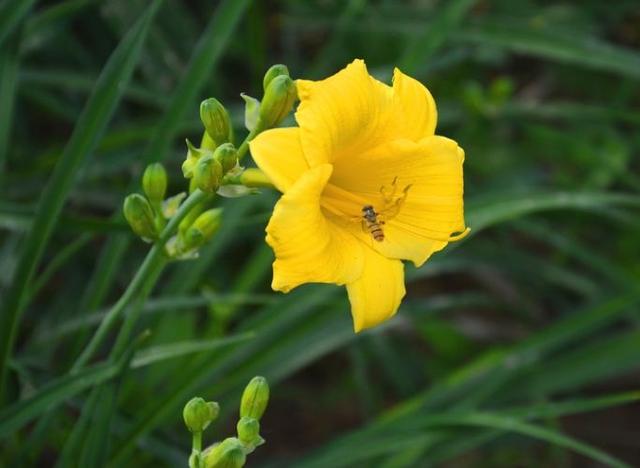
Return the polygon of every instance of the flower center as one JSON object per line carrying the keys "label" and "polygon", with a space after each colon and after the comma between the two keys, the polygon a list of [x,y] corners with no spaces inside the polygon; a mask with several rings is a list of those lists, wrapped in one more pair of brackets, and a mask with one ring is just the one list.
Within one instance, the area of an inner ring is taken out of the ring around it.
{"label": "flower center", "polygon": [[347,190],[336,184],[329,182],[323,191],[321,205],[334,215],[352,222],[361,222],[363,218],[363,207],[370,207],[370,213],[374,214],[379,221],[386,222],[396,217],[401,210],[408,195],[411,185],[400,186],[396,176],[390,184],[382,185],[377,192],[367,193]]}

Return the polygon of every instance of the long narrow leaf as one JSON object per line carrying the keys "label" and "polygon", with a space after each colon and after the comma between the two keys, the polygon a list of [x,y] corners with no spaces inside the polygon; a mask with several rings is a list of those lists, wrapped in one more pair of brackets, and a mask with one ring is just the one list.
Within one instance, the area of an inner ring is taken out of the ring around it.
{"label": "long narrow leaf", "polygon": [[40,259],[80,167],[96,145],[98,139],[106,127],[121,97],[124,83],[129,81],[138,59],[151,22],[162,0],[156,0],[149,7],[146,12],[123,39],[108,61],[98,81],[94,92],[87,103],[69,142],[42,194],[33,224],[25,240],[16,273],[3,305],[0,318],[0,402],[4,389],[7,359],[12,349],[28,286]]}
{"label": "long narrow leaf", "polygon": [[36,0],[5,0],[0,7],[0,46],[2,46],[5,39],[20,25],[22,20],[31,9]]}
{"label": "long narrow leaf", "polygon": [[40,415],[49,408],[57,406],[69,398],[84,390],[114,377],[120,369],[120,363],[100,364],[82,371],[77,374],[62,377],[49,383],[32,396],[8,407],[0,413],[0,437],[5,437]]}

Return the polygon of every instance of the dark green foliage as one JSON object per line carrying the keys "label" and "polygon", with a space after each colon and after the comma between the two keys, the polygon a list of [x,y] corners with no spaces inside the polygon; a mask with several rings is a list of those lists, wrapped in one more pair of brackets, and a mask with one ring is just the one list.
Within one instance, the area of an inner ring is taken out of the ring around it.
{"label": "dark green foliage", "polygon": [[[186,466],[190,447],[180,412],[186,401],[199,393],[220,402],[221,416],[208,430],[214,437],[233,432],[242,389],[254,375],[265,375],[271,386],[270,407],[259,424],[266,443],[248,459],[248,466],[355,467],[580,467],[640,465],[638,442],[640,354],[640,166],[640,10],[634,0],[566,2],[488,0],[392,1],[382,0],[166,2],[73,0],[44,2],[6,0],[0,6],[0,358],[6,362],[0,413],[0,465],[14,466],[103,466]],[[116,339],[114,334],[81,372],[68,374],[108,307],[116,302],[142,262],[148,246],[134,238],[119,214],[126,194],[142,190],[138,183],[148,162],[162,161],[168,172],[169,195],[183,190],[184,138],[200,142],[199,101],[214,96],[229,110],[237,142],[244,138],[241,92],[260,97],[263,74],[270,64],[285,63],[292,78],[320,78],[333,73],[356,57],[365,59],[372,74],[388,82],[395,65],[428,85],[439,109],[438,133],[455,139],[465,150],[465,199],[470,238],[439,253],[419,270],[407,266],[407,297],[396,318],[376,329],[354,336],[344,291],[328,285],[305,286],[285,296],[269,290],[272,256],[262,232],[277,195],[264,190],[257,196],[225,200],[223,226],[197,260],[170,264],[140,311],[138,327],[125,335],[142,338],[118,345],[118,359],[107,361]]]}

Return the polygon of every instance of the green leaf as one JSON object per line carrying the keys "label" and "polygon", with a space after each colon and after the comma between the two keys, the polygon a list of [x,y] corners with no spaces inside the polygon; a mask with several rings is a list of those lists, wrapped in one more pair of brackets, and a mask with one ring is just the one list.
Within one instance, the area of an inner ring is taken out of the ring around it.
{"label": "green leaf", "polygon": [[578,32],[553,30],[552,21],[545,23],[544,14],[535,21],[519,21],[513,18],[494,18],[480,22],[476,22],[459,29],[454,37],[462,42],[496,46],[521,53],[612,72],[625,76],[640,78],[640,54],[632,50],[606,43]]}
{"label": "green leaf", "polygon": [[399,68],[407,73],[414,72],[419,65],[427,62],[445,42],[474,4],[476,0],[453,0],[444,4],[443,8],[439,9],[427,28],[420,34],[411,37],[408,45],[399,63]]}
{"label": "green leaf", "polygon": [[22,20],[29,12],[36,0],[5,0],[0,6],[0,47],[2,47],[4,40],[20,26]]}
{"label": "green leaf", "polygon": [[471,200],[467,205],[467,213],[466,218],[472,234],[490,226],[540,211],[571,209],[590,211],[614,205],[635,207],[640,206],[640,196],[629,194],[587,192],[583,193],[559,192],[549,193],[507,194],[493,195]]}
{"label": "green leaf", "polygon": [[135,369],[146,366],[169,359],[172,359],[191,354],[205,351],[209,351],[226,346],[249,340],[255,336],[253,333],[244,333],[239,335],[216,339],[206,340],[193,340],[151,347],[140,351],[135,354],[131,362],[131,367]]}
{"label": "green leaf", "polygon": [[[469,364],[458,369],[446,378],[442,379],[419,395],[405,401],[391,410],[384,413],[374,422],[357,431],[346,435],[330,444],[325,454],[318,454],[319,464],[310,464],[310,466],[322,466],[330,455],[330,460],[339,459],[341,453],[350,453],[349,450],[358,445],[376,445],[371,443],[373,437],[417,430],[425,419],[439,408],[450,406],[452,410],[467,407],[471,408],[491,396],[511,378],[536,365],[547,367],[546,357],[555,350],[568,346],[612,322],[640,301],[640,290],[625,295],[601,302],[585,310],[578,311],[555,323],[506,351],[493,350],[477,358]],[[473,405],[460,405],[466,400],[472,401]],[[519,393],[511,392],[511,399]],[[510,386],[509,390],[514,390],[516,386]]]}
{"label": "green leaf", "polygon": [[82,391],[98,384],[109,380],[116,376],[121,367],[119,363],[101,364],[86,369],[74,375],[67,375],[51,381],[33,395],[6,408],[0,414],[0,437],[4,438],[20,428],[49,409],[58,405]]}
{"label": "green leaf", "polygon": [[630,466],[616,458],[594,447],[554,430],[537,425],[524,422],[516,418],[493,413],[469,413],[471,414],[435,416],[426,418],[424,422],[427,426],[454,425],[473,426],[512,432],[541,440],[545,442],[569,449],[612,467],[621,468],[630,468]]}
{"label": "green leaf", "polygon": [[122,94],[123,84],[129,81],[138,59],[151,22],[162,0],[156,0],[122,40],[106,64],[93,92],[53,173],[42,193],[33,224],[25,240],[17,269],[3,305],[0,318],[0,401],[2,401],[7,368],[6,363],[13,346],[17,327],[29,285],[37,265],[54,228],[59,214],[82,164],[95,147],[98,139],[110,120]]}
{"label": "green leaf", "polygon": [[[525,421],[589,412],[640,401],[640,392],[627,392],[596,398],[571,400],[528,405],[521,408],[510,408],[497,413],[437,413],[414,418],[418,424],[409,429],[405,428],[391,429],[387,433],[369,434],[366,443],[347,439],[335,442],[324,450],[318,450],[316,455],[295,464],[304,468],[328,466],[347,466],[386,454],[402,455],[406,450],[429,451],[429,461],[437,461],[432,457],[438,454],[438,461],[442,461],[464,451],[494,440],[506,431],[511,431],[537,438],[572,449],[589,456],[595,455],[597,460],[615,460],[607,454],[558,433],[528,423]],[[457,430],[438,432],[441,425],[468,425],[493,429],[488,433],[482,431],[478,436]],[[440,453],[442,448],[446,448],[447,454]]]}
{"label": "green leaf", "polygon": [[[12,128],[14,105],[16,98],[16,86],[18,65],[19,61],[18,56],[18,48],[21,36],[19,30],[11,36],[7,42],[2,44],[0,40],[0,122],[3,122],[0,126],[0,184],[4,184],[5,174],[5,166],[8,159],[10,133]],[[30,3],[26,1],[13,3]]]}

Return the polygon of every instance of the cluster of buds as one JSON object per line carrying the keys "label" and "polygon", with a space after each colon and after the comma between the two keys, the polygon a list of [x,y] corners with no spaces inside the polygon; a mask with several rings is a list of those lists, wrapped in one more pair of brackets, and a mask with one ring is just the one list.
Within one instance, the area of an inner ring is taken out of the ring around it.
{"label": "cluster of buds", "polygon": [[266,409],[269,398],[269,388],[266,380],[262,377],[254,377],[245,388],[242,396],[240,408],[240,418],[237,424],[237,437],[229,437],[218,443],[214,444],[203,451],[201,449],[202,433],[219,414],[219,405],[214,402],[206,402],[201,398],[197,397],[190,400],[184,408],[183,413],[185,424],[194,437],[194,442],[189,462],[190,468],[239,468],[245,466],[246,456],[255,450],[257,446],[262,445],[265,441],[260,435],[260,425],[259,421]]}
{"label": "cluster of buds", "polygon": [[[245,184],[245,180],[241,177],[244,170],[238,163],[246,150],[242,145],[238,148],[234,145],[234,135],[229,114],[221,102],[213,97],[202,101],[200,108],[200,117],[205,130],[199,148],[187,139],[187,155],[182,167],[183,175],[191,181],[191,189],[197,188],[207,193],[217,193],[223,196],[235,196],[253,193],[253,186]],[[274,65],[266,73],[263,81],[264,93],[262,101],[243,94],[242,96],[245,101],[245,125],[250,133],[249,140],[261,131],[278,125],[290,113],[297,98],[296,85],[290,77],[287,67],[283,65]],[[225,189],[224,185],[237,187],[242,186],[250,190],[233,190]],[[245,179],[250,184],[256,177],[250,177]],[[257,187],[264,185],[265,181],[259,180]]]}
{"label": "cluster of buds", "polygon": [[[125,198],[123,209],[125,218],[134,232],[147,242],[153,242],[159,239],[161,233],[169,221],[175,214],[186,196],[184,192],[172,197],[165,199],[167,188],[167,174],[163,166],[157,162],[148,166],[144,172],[142,180],[143,195],[137,193],[131,194]],[[212,237],[220,226],[222,209],[205,210],[203,205],[193,208],[179,225],[179,233],[168,241],[165,246],[165,251],[170,258],[188,258],[194,256],[198,249]]]}
{"label": "cluster of buds", "polygon": [[228,112],[220,102],[214,98],[209,98],[201,103],[200,110],[200,116],[205,129],[200,149],[196,147],[187,139],[187,157],[182,166],[183,173],[185,177],[192,180],[192,188],[198,188],[207,193],[215,193],[220,186],[225,175],[236,168],[238,160],[237,151],[233,143],[233,131]]}

